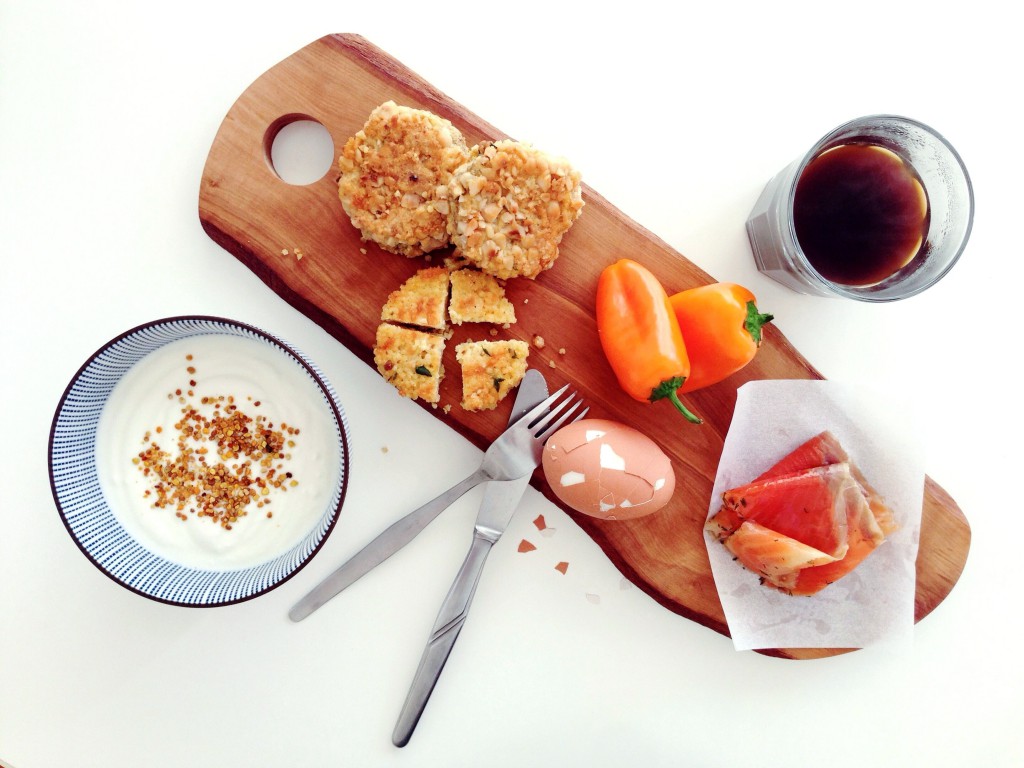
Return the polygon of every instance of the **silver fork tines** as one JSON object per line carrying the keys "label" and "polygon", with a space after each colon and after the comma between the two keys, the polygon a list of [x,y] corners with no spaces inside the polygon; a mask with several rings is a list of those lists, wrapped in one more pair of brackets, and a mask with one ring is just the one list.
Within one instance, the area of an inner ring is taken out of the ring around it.
{"label": "silver fork tines", "polygon": [[[555,421],[555,417],[578,395],[571,392],[568,397],[534,422],[529,425],[534,434],[535,438],[545,440],[567,422],[572,414],[578,410],[583,404],[582,399],[577,399],[571,408]],[[579,421],[590,409],[586,408],[571,421]],[[555,393],[557,395],[564,391],[568,385]]]}
{"label": "silver fork tines", "polygon": [[485,454],[481,469],[492,479],[513,479],[532,472],[540,462],[545,439],[570,419],[574,421],[583,417],[589,409],[576,413],[583,401],[578,398],[570,409],[565,409],[578,396],[574,391],[559,402],[568,389],[566,384],[528,412],[505,431],[491,446]]}

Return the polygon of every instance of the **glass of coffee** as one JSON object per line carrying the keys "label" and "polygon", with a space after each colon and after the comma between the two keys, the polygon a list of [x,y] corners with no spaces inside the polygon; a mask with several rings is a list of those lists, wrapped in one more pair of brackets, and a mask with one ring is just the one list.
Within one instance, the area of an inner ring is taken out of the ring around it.
{"label": "glass of coffee", "polygon": [[974,206],[973,191],[966,168],[956,151],[943,137],[924,124],[902,117],[878,114],[853,120],[828,133],[805,154],[769,181],[745,224],[759,271],[801,293],[880,302],[906,298],[927,289],[947,273],[962,254],[971,230]]}

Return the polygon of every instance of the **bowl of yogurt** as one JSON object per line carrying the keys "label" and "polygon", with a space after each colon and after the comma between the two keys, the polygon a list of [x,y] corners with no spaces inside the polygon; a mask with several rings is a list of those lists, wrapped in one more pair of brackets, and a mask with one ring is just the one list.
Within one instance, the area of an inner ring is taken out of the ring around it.
{"label": "bowl of yogurt", "polygon": [[334,389],[316,365],[289,344],[254,326],[218,317],[184,316],[157,320],[132,329],[109,341],[87,359],[68,385],[54,414],[49,441],[50,482],[56,504],[67,530],[82,552],[105,574],[128,589],[154,600],[177,605],[203,607],[233,604],[264,594],[297,573],[320,549],[335,526],[346,495],[350,439],[347,417]]}

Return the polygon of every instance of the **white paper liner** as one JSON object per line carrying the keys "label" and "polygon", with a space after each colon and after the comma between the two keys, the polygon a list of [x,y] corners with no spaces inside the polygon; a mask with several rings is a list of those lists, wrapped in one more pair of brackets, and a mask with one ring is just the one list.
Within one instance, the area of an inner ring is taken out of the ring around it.
{"label": "white paper liner", "polygon": [[879,643],[910,643],[914,624],[915,564],[918,548],[924,481],[924,457],[914,422],[913,409],[908,400],[832,381],[798,380],[767,380],[747,383],[738,390],[737,404],[721,458],[707,516],[719,511],[723,491],[749,482],[808,439],[826,430],[831,431],[870,483],[893,510],[899,528],[849,574],[813,596],[794,597],[759,584],[759,576],[743,567],[720,542],[705,532],[712,570],[735,649],[744,650],[771,648],[860,648]]}

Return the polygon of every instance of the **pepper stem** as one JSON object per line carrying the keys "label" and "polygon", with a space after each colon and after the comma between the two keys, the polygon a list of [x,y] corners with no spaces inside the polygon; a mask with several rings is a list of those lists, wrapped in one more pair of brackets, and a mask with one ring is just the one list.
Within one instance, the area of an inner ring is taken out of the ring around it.
{"label": "pepper stem", "polygon": [[752,338],[756,345],[760,345],[762,338],[762,326],[774,319],[773,314],[759,313],[754,301],[749,301],[746,303],[747,315],[743,325]]}
{"label": "pepper stem", "polygon": [[685,377],[673,377],[662,382],[652,390],[649,400],[653,403],[661,399],[668,399],[685,418],[692,423],[701,424],[702,420],[686,408],[686,407],[678,397],[677,390],[682,387],[685,381]]}

